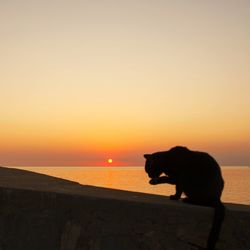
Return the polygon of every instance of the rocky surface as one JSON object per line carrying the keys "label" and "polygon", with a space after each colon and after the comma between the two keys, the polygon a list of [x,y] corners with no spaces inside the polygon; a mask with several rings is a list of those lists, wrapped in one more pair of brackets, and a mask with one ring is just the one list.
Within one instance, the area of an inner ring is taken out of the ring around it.
{"label": "rocky surface", "polygon": [[[172,250],[194,250],[200,248],[197,246],[205,247],[213,216],[213,209],[204,207],[188,205],[181,202],[170,201],[168,197],[87,186],[57,178],[21,170],[11,169],[0,167],[0,250],[137,250]],[[242,250],[250,249],[250,206],[226,204],[226,214],[217,248],[221,250]]]}

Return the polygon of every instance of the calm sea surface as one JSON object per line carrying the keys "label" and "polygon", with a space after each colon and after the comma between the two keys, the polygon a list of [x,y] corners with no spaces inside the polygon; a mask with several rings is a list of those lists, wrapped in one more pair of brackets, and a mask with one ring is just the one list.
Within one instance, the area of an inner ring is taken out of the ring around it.
{"label": "calm sea surface", "polygon": [[[152,186],[148,182],[149,180],[145,172],[143,167],[14,167],[53,176],[78,182],[84,185],[90,185],[115,189],[126,190],[147,193],[166,195],[174,194],[174,185],[164,184]],[[222,167],[222,172],[225,182],[225,186],[222,197],[222,201],[232,203],[237,203],[250,205],[250,167]]]}

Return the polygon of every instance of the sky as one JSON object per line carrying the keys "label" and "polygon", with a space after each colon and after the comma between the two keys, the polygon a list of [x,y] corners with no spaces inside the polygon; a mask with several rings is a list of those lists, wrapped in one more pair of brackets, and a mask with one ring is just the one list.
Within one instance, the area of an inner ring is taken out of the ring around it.
{"label": "sky", "polygon": [[112,158],[115,166],[136,166],[144,164],[143,154],[166,150],[177,145],[183,145],[193,150],[209,152],[221,165],[250,165],[250,0],[181,0],[175,1],[161,0],[0,0],[0,165],[48,166],[105,165],[108,158]]}

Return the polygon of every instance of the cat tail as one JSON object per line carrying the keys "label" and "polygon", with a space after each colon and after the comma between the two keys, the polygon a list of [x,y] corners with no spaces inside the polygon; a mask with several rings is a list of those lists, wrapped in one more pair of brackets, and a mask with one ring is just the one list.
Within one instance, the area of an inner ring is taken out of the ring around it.
{"label": "cat tail", "polygon": [[214,215],[211,229],[209,235],[207,243],[207,250],[214,250],[217,240],[218,240],[221,229],[222,224],[225,216],[225,207],[222,203],[221,201],[217,201],[214,206],[215,212],[214,210]]}

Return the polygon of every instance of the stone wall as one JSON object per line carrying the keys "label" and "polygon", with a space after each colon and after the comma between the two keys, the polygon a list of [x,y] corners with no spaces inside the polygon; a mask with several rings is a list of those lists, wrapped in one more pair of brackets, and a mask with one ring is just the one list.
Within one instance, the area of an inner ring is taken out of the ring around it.
{"label": "stone wall", "polygon": [[[0,250],[166,250],[192,250],[199,249],[198,246],[205,247],[213,216],[213,209],[209,208],[189,205],[180,202],[170,201],[167,197],[85,186],[65,181],[65,188],[62,184],[58,190],[58,183],[63,181],[59,179],[45,176],[40,176],[43,181],[39,188],[33,188],[32,183],[24,188],[16,184],[11,185],[6,179],[0,185]],[[250,249],[250,210],[249,206],[226,204],[226,214],[217,248],[221,250],[245,250]],[[44,188],[46,177],[50,187]],[[39,174],[33,177],[39,179]],[[28,177],[32,180],[32,176]]]}

